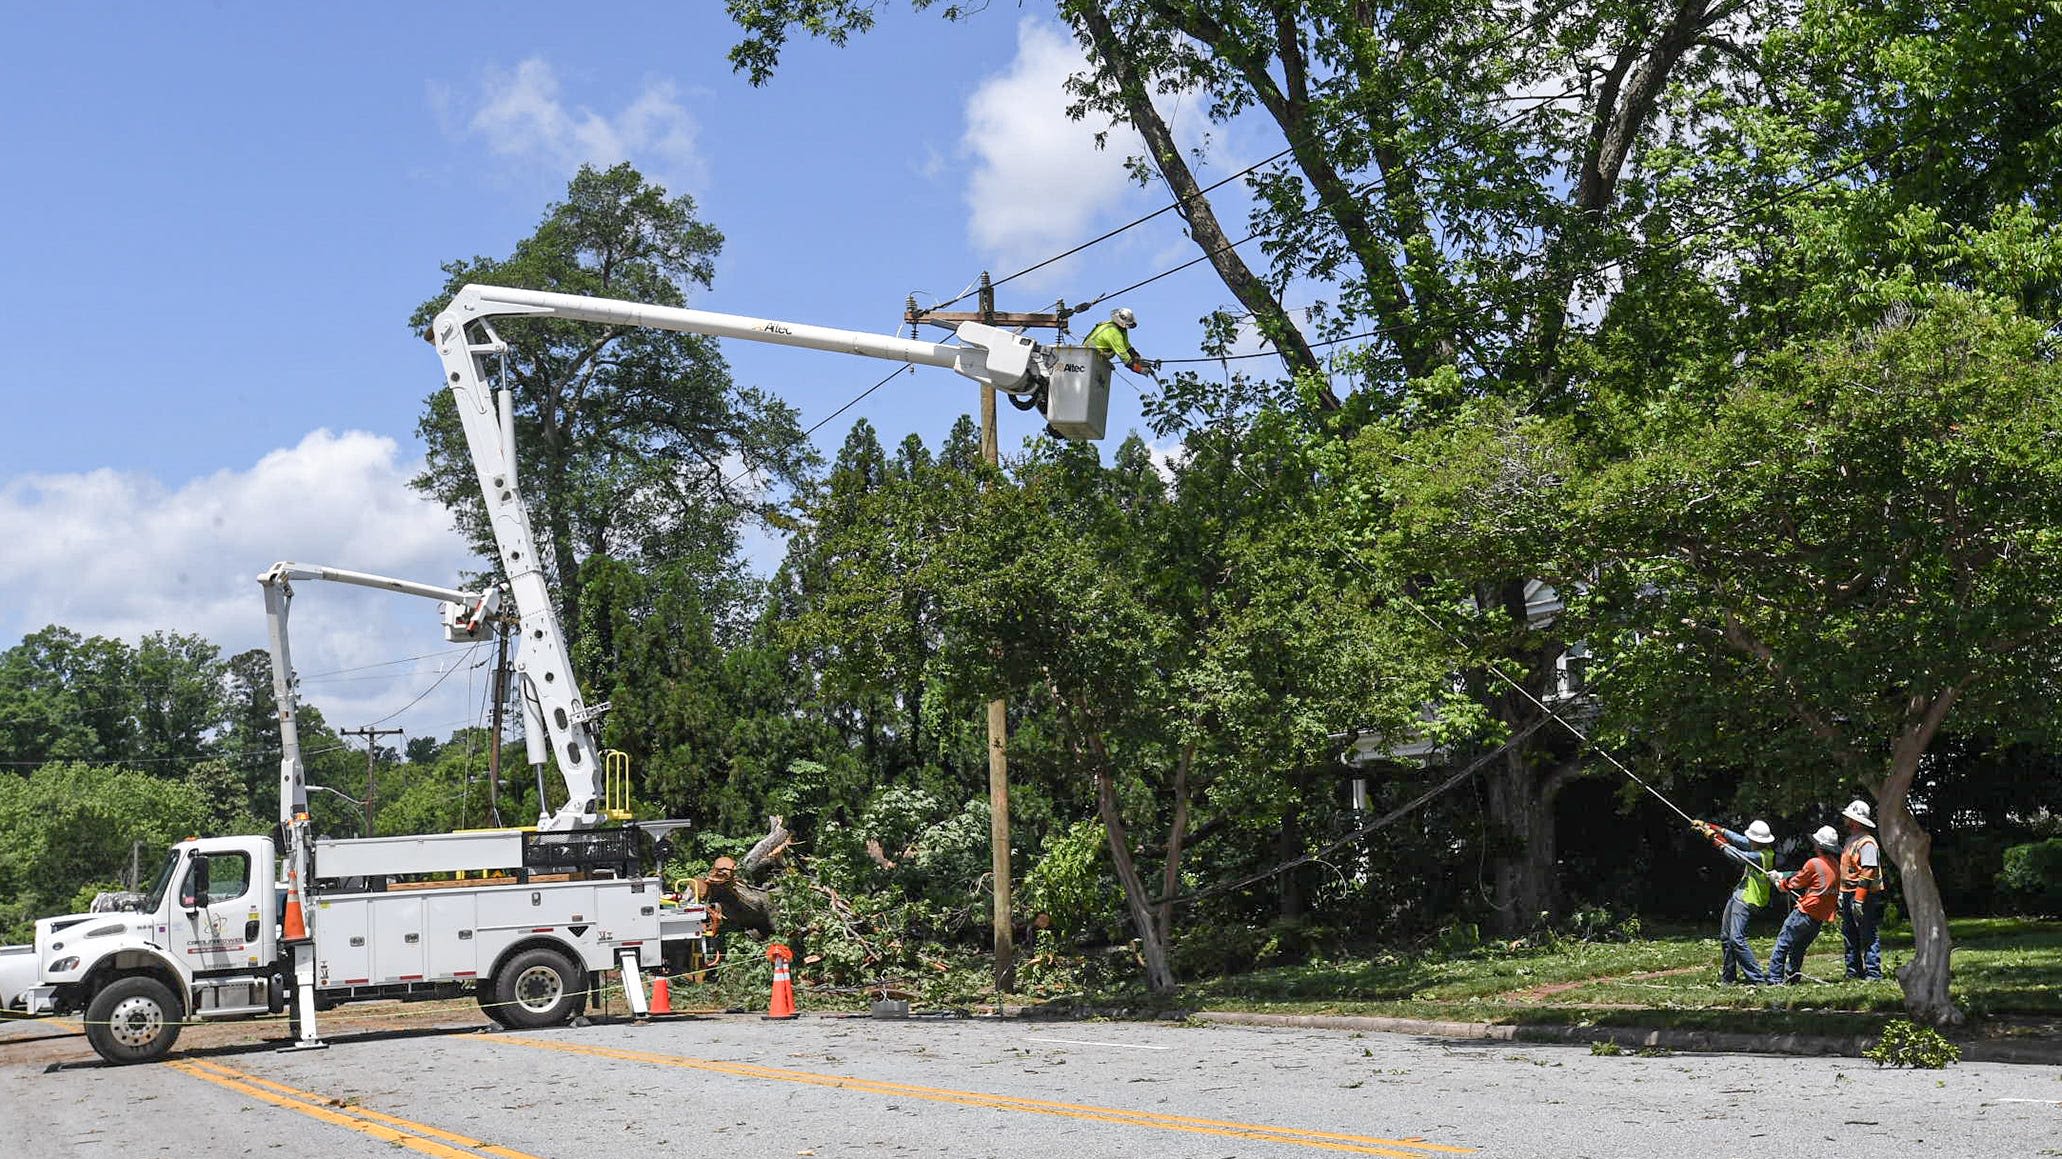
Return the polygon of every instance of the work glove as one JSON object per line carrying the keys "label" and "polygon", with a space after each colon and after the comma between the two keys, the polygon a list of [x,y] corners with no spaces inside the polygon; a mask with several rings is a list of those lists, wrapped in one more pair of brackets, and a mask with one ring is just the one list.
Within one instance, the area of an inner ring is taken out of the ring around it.
{"label": "work glove", "polygon": [[1783,875],[1778,871],[1771,870],[1766,872],[1765,875],[1770,883],[1780,889],[1788,890],[1784,883]]}

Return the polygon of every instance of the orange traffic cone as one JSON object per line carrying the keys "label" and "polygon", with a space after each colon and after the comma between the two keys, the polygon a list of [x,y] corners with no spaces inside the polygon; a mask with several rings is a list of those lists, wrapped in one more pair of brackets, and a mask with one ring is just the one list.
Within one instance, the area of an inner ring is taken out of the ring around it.
{"label": "orange traffic cone", "polygon": [[669,980],[661,974],[653,979],[649,1009],[651,1014],[671,1014]]}
{"label": "orange traffic cone", "polygon": [[773,974],[767,1019],[792,1019],[797,1017],[790,974],[789,963],[793,955],[791,950],[784,945],[777,944],[767,947],[766,956],[773,964]]}
{"label": "orange traffic cone", "polygon": [[289,884],[283,917],[283,941],[290,943],[306,941],[308,937],[298,886],[297,869],[290,872]]}

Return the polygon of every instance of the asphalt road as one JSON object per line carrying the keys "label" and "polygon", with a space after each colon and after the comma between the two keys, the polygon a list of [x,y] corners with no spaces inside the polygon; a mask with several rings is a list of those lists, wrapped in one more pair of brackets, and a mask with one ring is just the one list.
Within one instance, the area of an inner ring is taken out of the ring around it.
{"label": "asphalt road", "polygon": [[791,1023],[732,1016],[517,1033],[454,1029],[337,1035],[328,1051],[279,1053],[270,1045],[188,1043],[161,1065],[106,1068],[75,1038],[36,1043],[32,1054],[0,1037],[0,1156],[302,1155],[555,1157],[618,1155],[756,1157],[917,1155],[1082,1159],[1114,1155],[1273,1159],[1320,1154],[1531,1157],[2012,1156],[2062,1155],[2062,1067],[1962,1063],[1942,1072],[1887,1071],[1857,1060],[1695,1055],[1595,1057],[1582,1047],[1498,1044],[1347,1032],[1147,1023],[906,1020],[899,1022],[807,1016]]}

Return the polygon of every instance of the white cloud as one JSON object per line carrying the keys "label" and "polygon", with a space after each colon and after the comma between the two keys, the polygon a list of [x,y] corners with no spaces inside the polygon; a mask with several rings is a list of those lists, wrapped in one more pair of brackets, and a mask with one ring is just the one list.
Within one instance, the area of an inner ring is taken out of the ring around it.
{"label": "white cloud", "polygon": [[1121,160],[1142,151],[1142,143],[1128,130],[1112,130],[1106,149],[1095,148],[1096,125],[1066,117],[1065,79],[1084,65],[1078,47],[1050,22],[1027,18],[1019,26],[1017,55],[1007,70],[983,83],[965,104],[966,130],[961,145],[975,161],[966,193],[971,241],[1006,265],[1028,264],[1074,245],[1090,234],[1097,216],[1124,200],[1131,187]]}
{"label": "white cloud", "polygon": [[1147,448],[1153,465],[1164,481],[1173,482],[1178,471],[1186,462],[1189,452],[1184,439],[1177,439],[1164,443],[1151,441]]}
{"label": "white cloud", "polygon": [[[266,644],[266,623],[257,575],[276,561],[288,559],[453,586],[473,562],[443,509],[406,486],[422,464],[400,460],[394,440],[365,433],[316,431],[294,447],[273,452],[245,471],[225,470],[172,489],[148,477],[109,471],[18,477],[0,487],[0,637],[8,643],[49,624],[131,641],[161,629],[201,635],[231,654]],[[292,623],[295,668],[304,676],[303,694],[336,726],[361,726],[399,709],[449,671],[441,685],[396,722],[414,734],[444,735],[476,718],[480,685],[467,667],[465,647],[444,644],[433,602],[334,584],[297,584]],[[417,656],[408,663],[327,675]]]}
{"label": "white cloud", "polygon": [[[549,62],[533,56],[511,70],[489,69],[483,79],[476,106],[464,123],[467,131],[483,140],[493,153],[515,163],[544,167],[557,179],[586,162],[602,168],[625,160],[635,163],[651,179],[679,192],[697,190],[706,183],[706,167],[698,149],[698,123],[679,99],[677,87],[669,80],[653,79],[614,117],[564,102],[558,77]],[[450,98],[433,90],[433,103],[448,103]]]}

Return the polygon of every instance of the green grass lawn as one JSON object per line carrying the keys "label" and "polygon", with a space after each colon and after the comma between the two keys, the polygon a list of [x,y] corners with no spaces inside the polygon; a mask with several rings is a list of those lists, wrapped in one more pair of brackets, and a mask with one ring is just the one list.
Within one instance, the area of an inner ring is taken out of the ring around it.
{"label": "green grass lawn", "polygon": [[[1465,951],[1323,961],[1214,979],[1184,987],[1183,1001],[1200,1009],[1295,1013],[1340,1013],[1507,1023],[1565,1023],[1866,1034],[1903,1010],[1896,981],[1812,983],[1774,987],[1724,986],[1718,983],[1719,950],[1715,935],[1685,932],[1622,942],[1564,942],[1554,945],[1488,945]],[[2023,1019],[2049,1031],[2062,1016],[2062,923],[2006,919],[1968,919],[1954,922],[1954,994],[1964,1010],[1996,1033]],[[1837,980],[1844,973],[1838,928],[1825,931],[1806,956],[1806,975]],[[1897,928],[1882,935],[1886,975],[1911,957],[1910,932]],[[1765,958],[1773,933],[1753,930],[1756,950]]]}

